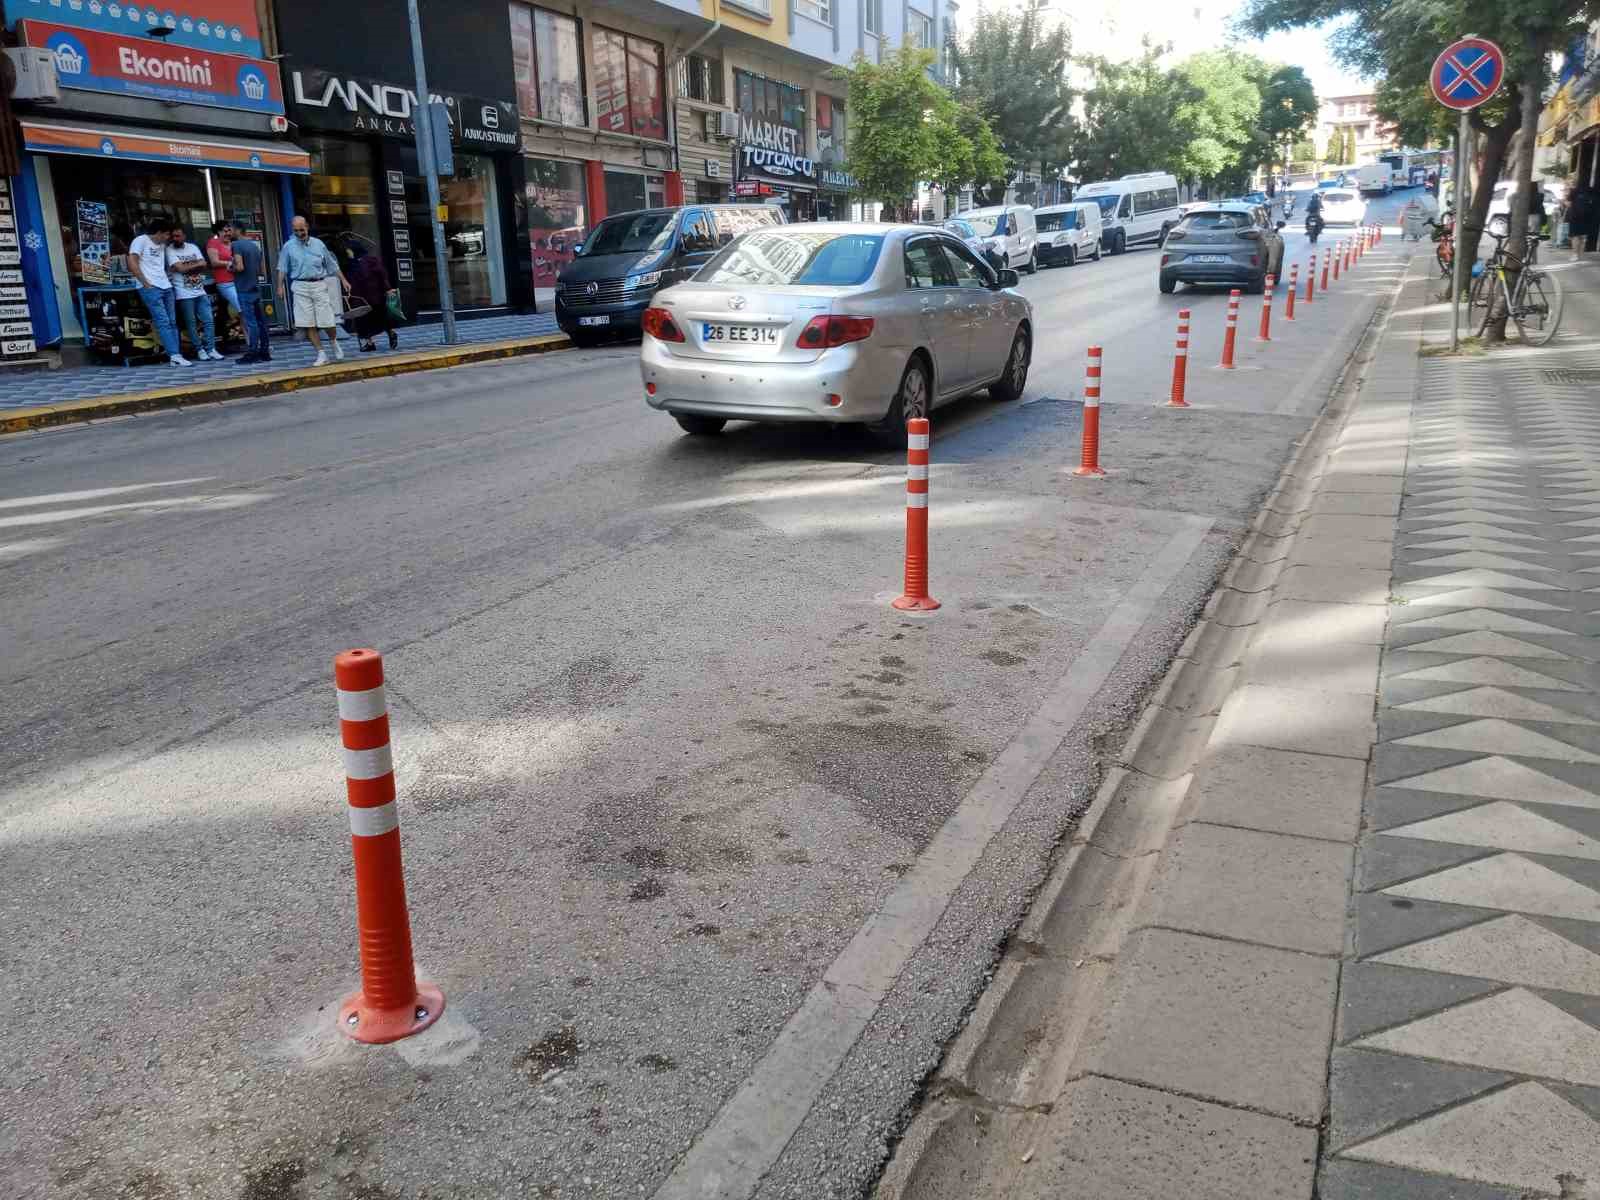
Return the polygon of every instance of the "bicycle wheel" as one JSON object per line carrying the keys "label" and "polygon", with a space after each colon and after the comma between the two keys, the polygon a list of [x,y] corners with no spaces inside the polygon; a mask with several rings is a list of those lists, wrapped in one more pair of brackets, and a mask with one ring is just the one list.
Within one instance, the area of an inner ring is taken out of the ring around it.
{"label": "bicycle wheel", "polygon": [[1482,337],[1489,323],[1493,307],[1493,301],[1498,293],[1495,274],[1487,269],[1474,279],[1469,297],[1467,325],[1469,329],[1475,327],[1475,336]]}
{"label": "bicycle wheel", "polygon": [[1563,296],[1559,279],[1541,272],[1525,269],[1518,287],[1517,301],[1512,310],[1512,315],[1524,343],[1533,346],[1544,346],[1557,334],[1562,314]]}
{"label": "bicycle wheel", "polygon": [[1436,248],[1436,259],[1443,277],[1450,278],[1452,271],[1452,255],[1449,241],[1440,240]]}

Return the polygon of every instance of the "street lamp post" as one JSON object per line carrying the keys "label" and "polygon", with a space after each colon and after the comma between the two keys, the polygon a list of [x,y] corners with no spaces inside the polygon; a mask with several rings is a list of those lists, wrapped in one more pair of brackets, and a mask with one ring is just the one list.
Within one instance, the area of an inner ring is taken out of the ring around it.
{"label": "street lamp post", "polygon": [[413,109],[413,121],[417,128],[417,146],[420,170],[425,177],[434,247],[437,278],[445,344],[454,344],[458,341],[452,291],[448,274],[448,254],[445,230],[440,218],[441,194],[434,150],[435,125],[426,75],[418,0],[408,0],[408,14],[415,79],[416,97]]}

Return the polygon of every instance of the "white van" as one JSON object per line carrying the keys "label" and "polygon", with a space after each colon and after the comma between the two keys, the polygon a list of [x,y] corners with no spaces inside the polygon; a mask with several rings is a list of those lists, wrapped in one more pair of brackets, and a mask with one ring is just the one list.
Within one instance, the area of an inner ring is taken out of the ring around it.
{"label": "white van", "polygon": [[1102,254],[1101,235],[1101,212],[1098,204],[1091,200],[1040,207],[1034,211],[1038,234],[1037,249],[1039,262],[1043,265],[1062,263],[1070,266],[1084,259],[1099,260]]}
{"label": "white van", "polygon": [[1029,205],[1010,204],[969,210],[955,214],[959,219],[967,222],[984,245],[986,255],[993,264],[1033,273],[1037,271],[1038,264],[1035,210]]}
{"label": "white van", "polygon": [[1093,200],[1100,206],[1102,217],[1102,245],[1110,254],[1119,254],[1128,249],[1140,246],[1159,247],[1170,229],[1179,222],[1177,180],[1169,173],[1149,172],[1128,175],[1116,180],[1088,184],[1078,189],[1075,196],[1081,200]]}

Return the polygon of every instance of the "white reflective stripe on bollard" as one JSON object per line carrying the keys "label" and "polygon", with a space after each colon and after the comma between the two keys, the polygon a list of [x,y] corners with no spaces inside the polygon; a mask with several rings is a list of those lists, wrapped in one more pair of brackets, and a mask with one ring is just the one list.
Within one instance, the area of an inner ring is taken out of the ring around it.
{"label": "white reflective stripe on bollard", "polygon": [[906,498],[907,502],[907,507],[915,509],[919,508],[924,509],[928,507],[928,493],[908,493]]}
{"label": "white reflective stripe on bollard", "polygon": [[929,466],[925,464],[921,465],[908,465],[907,470],[907,478],[911,480],[927,480],[929,477]]}
{"label": "white reflective stripe on bollard", "polygon": [[345,774],[349,779],[366,780],[379,778],[393,772],[393,766],[390,746],[386,744],[376,748],[364,750],[354,750],[341,747],[344,762]]}
{"label": "white reflective stripe on bollard", "polygon": [[369,720],[386,715],[387,711],[384,687],[381,685],[364,691],[348,691],[336,689],[339,716],[342,720],[361,721]]}
{"label": "white reflective stripe on bollard", "polygon": [[926,450],[930,448],[930,434],[908,434],[908,449],[922,450]]}
{"label": "white reflective stripe on bollard", "polygon": [[361,837],[371,837],[380,836],[398,828],[397,804],[392,801],[376,807],[349,807],[351,835]]}

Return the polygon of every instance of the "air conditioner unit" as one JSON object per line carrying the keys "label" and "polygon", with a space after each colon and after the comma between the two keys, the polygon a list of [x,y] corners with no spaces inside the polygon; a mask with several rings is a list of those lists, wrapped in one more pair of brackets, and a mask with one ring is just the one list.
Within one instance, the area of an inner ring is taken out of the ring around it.
{"label": "air conditioner unit", "polygon": [[60,87],[54,54],[49,49],[40,47],[10,47],[4,51],[11,60],[16,76],[16,84],[11,98],[39,103],[59,103],[61,96]]}
{"label": "air conditioner unit", "polygon": [[737,113],[730,111],[720,111],[715,114],[717,121],[716,136],[728,139],[737,139],[740,132],[740,119]]}

